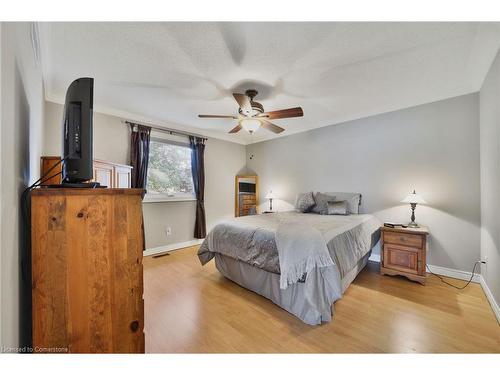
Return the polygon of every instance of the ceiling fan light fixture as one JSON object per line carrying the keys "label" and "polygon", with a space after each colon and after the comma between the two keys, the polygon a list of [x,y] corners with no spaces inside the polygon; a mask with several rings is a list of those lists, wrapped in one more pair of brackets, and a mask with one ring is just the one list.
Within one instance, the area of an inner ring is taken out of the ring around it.
{"label": "ceiling fan light fixture", "polygon": [[250,118],[248,119],[243,119],[240,121],[240,125],[251,134],[259,129],[261,125],[261,122],[257,119]]}
{"label": "ceiling fan light fixture", "polygon": [[261,127],[276,134],[282,133],[285,129],[268,121],[275,119],[282,119],[286,118],[299,117],[303,116],[303,111],[301,107],[297,107],[267,112],[265,112],[262,104],[253,100],[258,93],[256,90],[247,90],[245,94],[237,93],[232,94],[239,107],[238,108],[239,116],[225,115],[197,115],[201,118],[226,118],[239,119],[238,124],[229,131],[230,134],[238,133],[242,128],[252,134]]}

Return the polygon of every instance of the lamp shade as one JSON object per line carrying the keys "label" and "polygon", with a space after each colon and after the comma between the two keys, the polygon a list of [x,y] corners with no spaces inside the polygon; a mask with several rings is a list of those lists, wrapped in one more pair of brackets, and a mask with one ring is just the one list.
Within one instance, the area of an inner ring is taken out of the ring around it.
{"label": "lamp shade", "polygon": [[273,192],[272,191],[268,191],[270,192],[265,196],[265,199],[274,199],[276,198]]}
{"label": "lamp shade", "polygon": [[401,202],[404,203],[424,204],[427,202],[419,195],[414,190],[413,193],[408,194]]}

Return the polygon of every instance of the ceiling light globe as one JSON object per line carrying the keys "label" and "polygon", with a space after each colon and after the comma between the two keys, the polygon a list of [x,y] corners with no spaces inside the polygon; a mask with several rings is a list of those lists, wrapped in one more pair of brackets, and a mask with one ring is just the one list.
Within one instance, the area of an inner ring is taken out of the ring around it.
{"label": "ceiling light globe", "polygon": [[250,133],[252,133],[258,130],[261,124],[261,123],[259,120],[250,118],[248,119],[242,119],[240,122],[241,126]]}

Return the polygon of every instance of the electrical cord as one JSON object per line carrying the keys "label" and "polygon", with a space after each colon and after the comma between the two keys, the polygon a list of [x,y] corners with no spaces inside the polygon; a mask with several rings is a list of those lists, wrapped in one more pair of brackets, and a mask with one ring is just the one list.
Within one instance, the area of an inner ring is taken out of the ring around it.
{"label": "electrical cord", "polygon": [[35,188],[42,185],[42,184],[51,179],[63,173],[62,172],[61,170],[60,172],[58,172],[44,179],[34,186],[33,188]]}
{"label": "electrical cord", "polygon": [[45,179],[48,174],[60,164],[66,161],[72,154],[70,154],[62,158],[55,164],[50,168],[48,169],[46,173],[42,176],[30,186],[26,189],[30,190],[35,187],[35,185],[41,181],[42,181],[41,183],[45,182],[41,180]]}
{"label": "electrical cord", "polygon": [[459,287],[448,282],[442,277],[441,276],[434,273],[430,270],[428,265],[426,265],[428,272],[440,279],[443,283],[448,285],[456,289],[461,290],[465,289],[472,281],[475,275],[475,271],[477,264],[485,264],[485,262],[483,261],[476,261],[474,264],[472,271],[472,274],[470,278],[464,286],[460,287]]}
{"label": "electrical cord", "polygon": [[74,154],[69,154],[62,158],[50,168],[46,171],[44,175],[42,176],[31,185],[24,189],[21,195],[21,205],[23,220],[29,228],[28,215],[29,211],[27,195],[33,189],[39,186],[51,178],[57,176],[63,172],[59,172],[52,176],[47,178],[47,175],[53,170],[60,164],[64,162]]}
{"label": "electrical cord", "polygon": [[31,260],[30,253],[29,249],[31,248],[30,237],[29,235],[30,231],[31,225],[29,217],[30,210],[29,203],[29,193],[35,188],[54,177],[62,173],[62,171],[56,173],[49,177],[47,177],[52,170],[53,170],[60,164],[67,160],[73,154],[71,154],[64,157],[46,171],[46,173],[37,180],[23,191],[20,198],[21,202],[21,211],[23,223],[23,226],[28,234],[25,254],[22,256],[21,263],[21,273],[22,279],[26,285],[30,285],[31,281],[30,274],[30,268]]}

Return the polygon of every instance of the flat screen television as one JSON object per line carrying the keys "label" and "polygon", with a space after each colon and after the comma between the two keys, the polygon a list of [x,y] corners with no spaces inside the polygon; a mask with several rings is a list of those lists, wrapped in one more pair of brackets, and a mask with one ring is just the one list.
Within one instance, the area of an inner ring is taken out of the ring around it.
{"label": "flat screen television", "polygon": [[254,183],[239,182],[239,192],[242,193],[251,193],[255,194],[256,190],[256,184]]}
{"label": "flat screen television", "polygon": [[63,117],[63,149],[62,184],[76,184],[83,183],[93,178],[93,96],[94,78],[79,78],[72,82],[67,91],[65,101]]}

